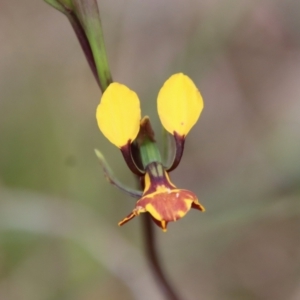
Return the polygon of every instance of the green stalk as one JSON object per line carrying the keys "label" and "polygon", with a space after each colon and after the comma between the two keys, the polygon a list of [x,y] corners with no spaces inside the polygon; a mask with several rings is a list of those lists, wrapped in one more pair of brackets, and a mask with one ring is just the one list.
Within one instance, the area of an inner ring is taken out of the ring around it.
{"label": "green stalk", "polygon": [[67,10],[72,8],[72,4],[71,0],[43,0],[47,3],[56,9],[60,11],[65,14],[66,12],[67,14]]}
{"label": "green stalk", "polygon": [[97,71],[100,84],[100,88],[103,93],[112,81],[112,78],[110,70],[106,53],[103,34],[99,11],[98,6],[96,0],[73,0],[73,3],[76,15],[77,15],[85,32],[91,48],[93,55]]}
{"label": "green stalk", "polygon": [[112,81],[112,78],[106,53],[102,28],[98,6],[96,0],[43,0],[67,16],[75,32],[78,39],[97,82],[99,85],[103,93]]}

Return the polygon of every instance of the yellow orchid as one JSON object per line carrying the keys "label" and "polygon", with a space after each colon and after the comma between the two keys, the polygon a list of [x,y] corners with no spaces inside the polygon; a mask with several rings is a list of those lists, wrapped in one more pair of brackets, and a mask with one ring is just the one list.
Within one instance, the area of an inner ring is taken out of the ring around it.
{"label": "yellow orchid", "polygon": [[[103,94],[100,103],[97,108],[96,117],[100,130],[108,140],[120,149],[127,164],[131,171],[140,177],[144,190],[143,194],[130,191],[110,176],[107,166],[104,168],[107,176],[112,183],[130,194],[139,198],[133,211],[118,224],[121,226],[141,213],[148,212],[157,225],[166,231],[168,222],[176,221],[184,216],[192,207],[204,212],[204,207],[199,203],[195,194],[187,190],[179,189],[170,181],[168,173],[177,167],[181,159],[184,147],[185,137],[197,121],[203,108],[203,101],[200,93],[191,79],[182,73],[178,73],[171,76],[165,83],[159,92],[157,101],[159,117],[163,126],[175,138],[175,156],[172,163],[169,167],[165,167],[161,160],[160,154],[154,139],[154,134],[148,117],[141,118],[140,104],[137,94],[121,83],[111,83]],[[97,155],[103,163],[99,153]]]}

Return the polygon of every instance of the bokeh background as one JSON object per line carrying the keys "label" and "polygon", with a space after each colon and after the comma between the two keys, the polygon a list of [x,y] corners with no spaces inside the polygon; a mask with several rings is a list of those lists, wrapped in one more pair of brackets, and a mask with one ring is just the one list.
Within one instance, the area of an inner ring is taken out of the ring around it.
{"label": "bokeh background", "polygon": [[[188,136],[184,157],[179,167],[171,175],[175,185],[196,192],[207,211],[203,214],[193,210],[179,222],[170,224],[167,234],[155,228],[163,264],[172,281],[184,299],[300,300],[300,33],[300,2],[291,0],[201,0],[176,1],[100,0],[99,3],[109,59],[114,79],[127,85],[140,96],[143,113],[151,117],[159,142],[161,129],[156,110],[157,93],[165,80],[174,72],[184,72],[193,79],[203,95],[205,108],[199,121]],[[126,167],[118,150],[106,140],[97,128],[95,110],[101,95],[70,25],[65,17],[42,1],[1,1],[0,10],[0,300],[30,300],[163,299],[145,261],[141,221],[138,217],[120,229],[116,223],[133,209],[135,201],[107,183],[94,153],[94,148],[100,149],[121,181],[134,187],[135,180]]]}

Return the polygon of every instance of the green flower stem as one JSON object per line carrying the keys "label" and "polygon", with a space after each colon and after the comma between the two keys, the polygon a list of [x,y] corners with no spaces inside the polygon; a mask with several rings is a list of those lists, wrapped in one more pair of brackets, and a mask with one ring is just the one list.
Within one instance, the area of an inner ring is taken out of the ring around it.
{"label": "green flower stem", "polygon": [[83,51],[85,55],[91,70],[99,86],[100,86],[100,82],[99,80],[98,73],[95,62],[91,47],[90,46],[89,42],[85,33],[77,17],[74,13],[75,12],[68,12],[66,15],[68,18],[71,24],[80,44]]}
{"label": "green flower stem", "polygon": [[66,13],[67,9],[67,7],[61,2],[57,0],[43,0],[47,3],[56,9],[62,12],[62,13]]}
{"label": "green flower stem", "polygon": [[97,2],[96,0],[43,0],[47,3],[66,15],[72,26],[83,50],[87,60],[96,80],[99,85],[103,93],[108,86],[112,81],[112,78],[108,63],[105,47],[103,34],[99,12]]}
{"label": "green flower stem", "polygon": [[151,163],[153,162],[157,162],[161,163],[161,156],[158,148],[156,143],[152,141],[148,138],[145,138],[145,139],[141,145],[140,148],[140,153],[142,162],[144,169]]}
{"label": "green flower stem", "polygon": [[83,27],[89,42],[93,55],[98,74],[100,84],[100,88],[103,93],[112,81],[112,77],[111,75],[105,48],[103,33],[102,28],[97,1],[95,0],[73,0],[74,9]]}

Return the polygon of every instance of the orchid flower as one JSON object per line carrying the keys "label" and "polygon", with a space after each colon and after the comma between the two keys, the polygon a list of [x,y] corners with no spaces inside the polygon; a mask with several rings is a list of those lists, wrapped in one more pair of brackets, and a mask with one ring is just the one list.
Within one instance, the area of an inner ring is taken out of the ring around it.
{"label": "orchid flower", "polygon": [[[196,196],[193,192],[183,189],[179,189],[170,181],[169,173],[177,167],[183,154],[185,139],[188,133],[198,120],[203,108],[203,98],[191,79],[182,73],[178,73],[171,76],[160,89],[157,100],[157,105],[159,117],[164,128],[175,138],[175,155],[170,166],[165,166],[162,161],[161,156],[154,138],[154,133],[151,126],[149,117],[141,118],[140,102],[136,93],[124,85],[116,82],[110,84],[103,94],[100,103],[97,108],[96,115],[99,129],[110,142],[119,148],[130,170],[139,177],[144,188],[143,192],[133,191],[126,188],[118,181],[114,180],[108,168],[104,168],[109,181],[127,192],[132,196],[139,198],[132,212],[119,223],[120,226],[142,213],[148,212],[154,221],[163,231],[167,231],[167,223],[182,219],[191,208],[205,211],[204,207],[200,204]],[[98,156],[104,166],[104,159],[98,151]]]}

